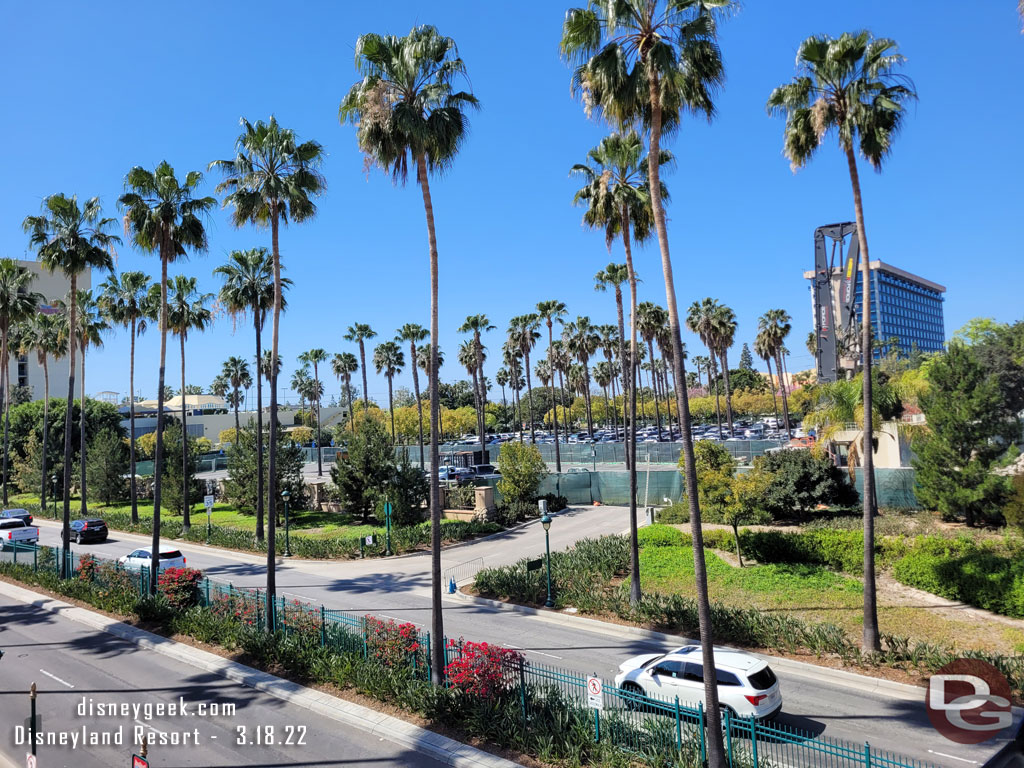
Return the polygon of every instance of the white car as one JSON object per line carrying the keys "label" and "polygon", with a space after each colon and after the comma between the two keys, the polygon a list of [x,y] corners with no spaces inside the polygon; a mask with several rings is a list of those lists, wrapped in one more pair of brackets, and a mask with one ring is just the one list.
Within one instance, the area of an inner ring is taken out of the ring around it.
{"label": "white car", "polygon": [[[696,645],[682,647],[664,654],[647,654],[634,657],[621,664],[614,684],[624,691],[674,701],[677,696],[681,705],[695,709],[704,699],[704,688],[701,646]],[[778,680],[766,662],[746,652],[716,647],[714,653],[717,675],[720,705],[736,716],[766,719],[775,717],[782,708],[782,698]]]}
{"label": "white car", "polygon": [[[151,567],[152,546],[148,546],[137,549],[126,555],[119,558],[118,562],[128,569],[138,569]],[[161,545],[159,555],[158,570],[174,567],[179,568],[186,568],[186,558],[181,551],[169,545]]]}

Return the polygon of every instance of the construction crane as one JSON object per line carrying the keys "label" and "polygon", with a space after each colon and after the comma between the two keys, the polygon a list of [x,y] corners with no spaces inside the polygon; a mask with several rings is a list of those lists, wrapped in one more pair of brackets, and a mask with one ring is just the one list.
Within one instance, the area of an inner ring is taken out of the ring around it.
{"label": "construction crane", "polygon": [[[850,348],[855,338],[855,313],[857,264],[859,251],[855,222],[844,222],[818,227],[814,233],[815,264],[812,291],[814,306],[814,327],[816,342],[817,380],[825,382],[833,382],[839,379],[842,371],[840,357],[851,357],[855,351]],[[833,276],[837,267],[841,268],[838,302],[834,293]],[[851,237],[844,260],[843,248],[846,237]],[[839,318],[834,317],[836,306],[839,311]],[[827,246],[831,240],[831,251]]]}

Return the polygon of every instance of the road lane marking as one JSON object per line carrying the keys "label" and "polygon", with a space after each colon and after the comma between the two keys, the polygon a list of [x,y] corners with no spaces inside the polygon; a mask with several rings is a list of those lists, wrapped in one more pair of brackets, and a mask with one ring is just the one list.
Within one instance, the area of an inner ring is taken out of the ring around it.
{"label": "road lane marking", "polygon": [[563,657],[538,651],[537,650],[527,649],[518,646],[512,645],[506,643],[505,646],[512,649],[521,651],[527,653],[531,653],[540,655],[561,660],[563,659]]}
{"label": "road lane marking", "polygon": [[69,688],[73,688],[76,687],[72,684],[43,669],[39,669],[42,673],[53,679]]}
{"label": "road lane marking", "polygon": [[150,724],[144,722],[136,718],[134,722],[142,726],[150,729],[163,736],[167,736],[166,732],[160,731],[162,730],[157,729]]}
{"label": "road lane marking", "polygon": [[424,626],[423,624],[406,619],[402,619],[385,614],[376,614],[382,617],[405,623],[413,624],[415,626]]}
{"label": "road lane marking", "polygon": [[979,765],[979,762],[949,754],[928,749],[929,753],[939,756],[957,760],[971,764]]}

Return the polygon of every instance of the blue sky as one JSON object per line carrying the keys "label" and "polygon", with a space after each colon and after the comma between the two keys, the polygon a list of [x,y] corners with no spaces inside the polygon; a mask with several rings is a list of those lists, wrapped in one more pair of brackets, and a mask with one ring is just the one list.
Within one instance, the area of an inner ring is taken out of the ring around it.
{"label": "blue sky", "polygon": [[[499,329],[484,339],[492,353],[486,369],[492,378],[508,318],[552,297],[599,323],[615,319],[612,295],[593,292],[593,274],[610,260],[601,235],[584,230],[570,200],[578,184],[566,174],[607,131],[570,99],[568,71],[556,48],[566,3],[544,0],[509,5],[479,1],[279,4],[255,1],[180,4],[44,2],[6,5],[0,36],[4,161],[0,192],[0,255],[30,259],[20,221],[53,192],[101,197],[111,216],[127,169],[168,159],[181,173],[230,155],[240,116],[277,119],[326,147],[328,189],[314,221],[281,231],[282,256],[295,285],[280,336],[287,381],[298,353],[318,345],[333,353],[351,348],[341,337],[349,323],[367,322],[386,340],[403,322],[429,323],[427,243],[421,197],[416,186],[396,187],[377,170],[366,175],[351,127],[338,125],[337,105],[354,78],[353,41],[364,31],[404,34],[414,24],[430,22],[457,41],[483,109],[472,117],[472,133],[453,170],[432,184],[441,262],[441,343],[449,358],[442,379],[462,378],[453,357],[460,337],[455,330],[467,315],[484,312]],[[870,254],[947,286],[946,334],[978,314],[1009,322],[1021,318],[1022,250],[1019,226],[1024,200],[1020,135],[1024,106],[1019,98],[1024,46],[1014,2],[941,2],[927,4],[866,0],[854,3],[777,0],[748,3],[721,31],[728,78],[714,123],[688,121],[669,144],[679,163],[665,178],[672,194],[669,227],[680,304],[711,295],[736,309],[738,345],[753,338],[760,313],[779,306],[793,314],[793,370],[812,365],[802,342],[810,328],[810,299],[801,271],[811,267],[813,228],[854,217],[846,164],[832,143],[808,167],[794,175],[781,153],[782,120],[767,117],[763,107],[771,88],[793,77],[796,46],[806,35],[864,28],[899,41],[919,95],[882,175],[861,169]],[[223,316],[211,331],[188,340],[188,382],[207,386],[229,354],[251,354],[252,333]],[[209,221],[210,251],[179,266],[213,293],[220,286],[212,271],[231,249],[269,244],[269,233],[251,228],[236,230],[220,210]],[[127,391],[128,338],[112,332],[102,350],[90,353],[88,391]],[[636,254],[642,300],[666,300],[657,249],[653,244]],[[151,331],[138,346],[137,385],[147,397],[155,393],[159,337]],[[157,262],[126,245],[119,249],[118,268],[159,272]],[[386,404],[386,382],[371,375],[370,394]],[[180,381],[175,344],[168,365],[169,382]],[[340,386],[327,380],[328,399]],[[395,385],[412,382],[407,370]],[[691,355],[701,347],[689,336]]]}

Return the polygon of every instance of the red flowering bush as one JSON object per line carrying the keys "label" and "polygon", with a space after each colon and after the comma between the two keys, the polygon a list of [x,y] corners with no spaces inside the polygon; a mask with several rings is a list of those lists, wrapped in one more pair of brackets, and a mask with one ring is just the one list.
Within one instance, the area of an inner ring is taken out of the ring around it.
{"label": "red flowering bush", "polygon": [[255,591],[230,591],[226,593],[220,592],[211,596],[210,609],[217,618],[234,620],[246,626],[262,626],[265,612],[264,597]]}
{"label": "red flowering bush", "polygon": [[445,670],[445,675],[452,685],[472,694],[485,698],[490,698],[514,684],[515,674],[523,660],[522,655],[513,650],[484,642],[478,643],[459,640],[449,642],[449,658],[455,657],[448,664]]}
{"label": "red flowering bush", "polygon": [[277,619],[279,627],[291,635],[294,634],[319,637],[321,632],[321,619],[320,608],[298,600],[290,600],[279,604],[277,611]]}
{"label": "red flowering bush", "polygon": [[394,620],[384,621],[372,616],[368,615],[364,617],[368,652],[386,666],[393,667],[403,667],[413,664],[422,665],[425,661],[417,657],[424,650],[419,640],[419,632],[412,623],[397,624]]}
{"label": "red flowering bush", "polygon": [[78,579],[84,581],[93,581],[98,570],[99,566],[99,561],[91,554],[84,554],[79,557],[78,568]]}
{"label": "red flowering bush", "polygon": [[165,596],[169,604],[176,609],[183,610],[198,604],[198,587],[202,577],[202,572],[196,569],[186,568],[169,567],[160,571],[158,577],[158,588]]}

